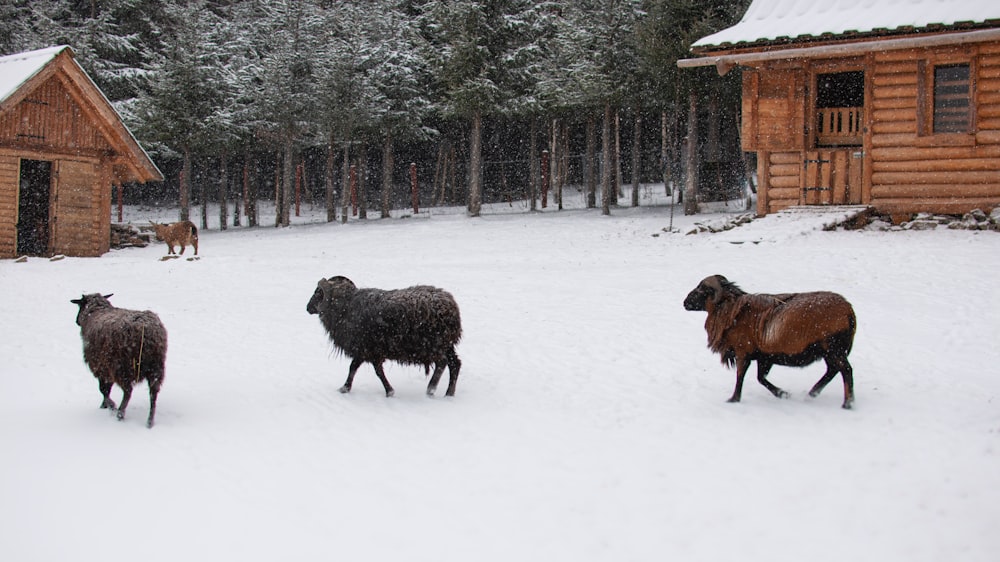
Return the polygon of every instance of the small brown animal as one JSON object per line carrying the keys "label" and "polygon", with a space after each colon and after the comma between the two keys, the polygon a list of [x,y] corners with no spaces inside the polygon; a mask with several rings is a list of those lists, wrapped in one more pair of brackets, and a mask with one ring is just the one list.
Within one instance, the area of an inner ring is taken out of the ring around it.
{"label": "small brown animal", "polygon": [[166,242],[168,246],[168,254],[175,254],[174,248],[175,244],[180,246],[180,254],[183,255],[187,245],[192,245],[194,249],[194,254],[198,255],[198,230],[194,223],[190,221],[181,221],[169,224],[161,224],[150,221],[155,231],[156,239]]}
{"label": "small brown animal", "polygon": [[856,330],[856,318],[852,306],[841,295],[830,292],[775,294],[748,294],[721,275],[713,275],[703,280],[685,299],[684,308],[690,311],[706,311],[708,315],[705,324],[709,348],[720,355],[724,364],[737,369],[736,385],[730,402],[740,402],[744,377],[750,363],[756,359],[758,369],[757,380],[778,398],[788,397],[788,393],[769,382],[766,377],[772,365],[803,367],[823,358],[827,366],[826,372],[810,391],[810,396],[816,397],[839,371],[844,383],[844,409],[851,409],[854,400],[852,367],[848,360]]}

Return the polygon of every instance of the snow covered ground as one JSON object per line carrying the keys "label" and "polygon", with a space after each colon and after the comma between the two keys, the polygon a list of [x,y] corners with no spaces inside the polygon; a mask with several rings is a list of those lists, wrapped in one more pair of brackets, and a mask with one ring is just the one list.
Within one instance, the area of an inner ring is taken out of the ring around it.
{"label": "snow covered ground", "polygon": [[[325,224],[313,209],[291,227],[202,231],[200,261],[160,261],[165,245],[114,251],[100,258],[0,260],[4,321],[0,330],[0,560],[321,560],[492,561],[534,560],[833,561],[996,561],[1000,545],[1000,234],[944,230],[925,232],[778,232],[773,243],[733,244],[718,235],[668,233],[669,206],[615,209],[611,217],[580,209],[531,213],[504,204],[473,220],[457,210],[432,209],[415,217]],[[860,323],[855,345],[856,410],[844,412],[839,378],[816,400],[806,395],[823,368],[774,368],[770,379],[792,395],[778,401],[750,378],[740,404],[726,404],[735,378],[705,346],[704,313],[685,312],[681,300],[703,277],[720,272],[754,293],[832,289],[852,300]],[[426,398],[423,369],[386,364],[397,396],[387,399],[369,365],[359,371],[352,394],[339,395],[349,361],[332,352],[318,320],[304,310],[319,278],[345,274],[361,286],[393,288],[428,282],[451,290],[462,309],[465,337],[457,349],[464,363],[455,398]],[[116,306],[156,310],[170,333],[167,373],[153,430],[144,427],[148,403],[144,385],[136,391],[123,423],[99,408],[100,392],[82,360],[74,297],[97,291],[113,294]],[[709,217],[677,215],[673,226],[681,230]],[[150,209],[126,209],[131,220],[147,220]]]}

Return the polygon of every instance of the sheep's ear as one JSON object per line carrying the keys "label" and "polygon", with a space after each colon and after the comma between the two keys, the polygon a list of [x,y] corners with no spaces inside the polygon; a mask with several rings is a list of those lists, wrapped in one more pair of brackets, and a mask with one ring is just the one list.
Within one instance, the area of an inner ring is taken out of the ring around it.
{"label": "sheep's ear", "polygon": [[82,305],[84,302],[83,298],[79,299],[71,299],[71,301],[70,302],[77,305]]}
{"label": "sheep's ear", "polygon": [[103,295],[104,298],[107,299],[113,296],[113,292],[112,294]]}

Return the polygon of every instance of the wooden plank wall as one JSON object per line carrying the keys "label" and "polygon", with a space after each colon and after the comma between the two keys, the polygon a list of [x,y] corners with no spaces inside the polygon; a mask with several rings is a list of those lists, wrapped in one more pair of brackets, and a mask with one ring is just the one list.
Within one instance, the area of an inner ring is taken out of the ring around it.
{"label": "wooden plank wall", "polygon": [[0,144],[10,147],[15,145],[42,149],[57,150],[64,153],[76,152],[94,156],[112,149],[89,115],[85,113],[56,74],[40,86],[14,108],[0,115]]}
{"label": "wooden plank wall", "polygon": [[975,78],[978,91],[974,98],[977,135],[919,135],[920,120],[924,118],[919,84],[924,68],[946,51],[891,51],[876,54],[872,80],[871,183],[870,202],[883,212],[900,215],[917,212],[962,213],[977,207],[987,210],[1000,203],[1000,44],[976,46],[978,54],[972,67],[978,71]]}

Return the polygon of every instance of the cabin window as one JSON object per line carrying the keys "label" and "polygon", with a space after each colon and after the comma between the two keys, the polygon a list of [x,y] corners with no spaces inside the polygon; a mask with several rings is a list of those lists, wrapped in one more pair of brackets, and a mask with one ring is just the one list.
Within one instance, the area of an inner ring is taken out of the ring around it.
{"label": "cabin window", "polygon": [[860,145],[862,141],[862,131],[864,96],[864,71],[851,71],[816,75],[816,119],[815,126],[817,146],[845,146]]}
{"label": "cabin window", "polygon": [[933,115],[932,129],[935,134],[944,133],[968,133],[971,129],[971,97],[970,64],[950,64],[935,66],[933,70]]}

